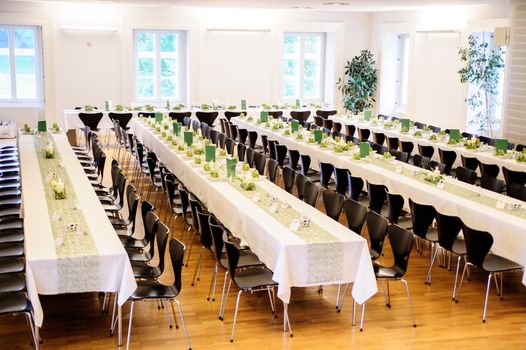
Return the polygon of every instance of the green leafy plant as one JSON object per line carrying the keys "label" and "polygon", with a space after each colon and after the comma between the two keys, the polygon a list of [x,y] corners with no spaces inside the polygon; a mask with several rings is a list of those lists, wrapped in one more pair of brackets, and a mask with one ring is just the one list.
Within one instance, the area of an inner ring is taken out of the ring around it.
{"label": "green leafy plant", "polygon": [[469,83],[475,86],[474,92],[468,96],[467,101],[469,107],[475,114],[475,119],[470,123],[478,126],[479,132],[485,132],[488,136],[493,137],[495,128],[499,123],[495,117],[495,112],[500,103],[497,98],[500,73],[500,69],[504,67],[503,53],[500,47],[490,49],[488,43],[478,39],[471,34],[468,39],[470,45],[466,48],[460,48],[459,53],[461,61],[464,65],[458,72],[461,83]]}
{"label": "green leafy plant", "polygon": [[363,111],[367,108],[372,107],[372,102],[375,102],[374,96],[377,86],[377,77],[376,70],[374,66],[376,62],[372,53],[368,50],[362,50],[360,55],[354,57],[345,67],[345,78],[338,78],[337,87],[342,92],[344,108],[355,114]]}

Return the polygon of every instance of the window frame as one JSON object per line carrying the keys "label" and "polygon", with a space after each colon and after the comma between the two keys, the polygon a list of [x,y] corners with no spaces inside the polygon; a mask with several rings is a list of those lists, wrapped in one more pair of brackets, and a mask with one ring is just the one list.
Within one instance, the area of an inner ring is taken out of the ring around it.
{"label": "window frame", "polygon": [[[410,66],[409,68],[410,42],[411,38],[409,33],[396,34],[399,41],[397,47],[398,50],[397,55],[396,79],[395,102],[395,108],[396,112],[406,112],[407,108],[408,89],[409,81],[409,74]],[[404,87],[405,89],[405,94],[406,98],[404,103],[402,96],[404,95]]]}
{"label": "window frame", "polygon": [[[175,29],[154,29],[136,28],[133,32],[134,60],[134,89],[133,94],[135,101],[143,103],[161,103],[168,100],[177,103],[186,102],[187,88],[186,82],[187,70],[187,31]],[[150,98],[149,97],[139,96],[138,92],[139,68],[138,62],[139,58],[139,54],[137,40],[138,35],[142,33],[150,33],[155,35],[154,66],[154,74],[153,78],[155,82],[154,89],[154,96]],[[177,68],[176,79],[176,97],[162,97],[161,57],[160,38],[160,34],[177,34],[177,53],[176,64]]]}
{"label": "window frame", "polygon": [[[327,32],[305,32],[291,31],[289,32],[284,32],[283,39],[283,43],[287,35],[297,35],[300,37],[299,48],[298,81],[297,91],[298,89],[298,95],[293,97],[288,97],[284,95],[284,85],[286,78],[284,74],[284,64],[286,57],[285,48],[283,51],[281,62],[282,72],[281,95],[282,100],[286,102],[292,102],[298,99],[304,102],[324,102],[325,98],[325,77],[327,66],[326,68],[327,42]],[[321,37],[321,44],[319,62],[320,63],[319,70],[319,78],[318,85],[319,93],[317,98],[304,96],[304,84],[305,80],[304,73],[305,49],[304,38],[308,35],[315,35]]]}
{"label": "window frame", "polygon": [[[43,55],[42,27],[38,25],[25,25],[1,24],[0,22],[0,27],[7,28],[8,30],[8,43],[9,59],[11,90],[11,98],[4,98],[0,97],[0,105],[5,106],[11,105],[15,106],[38,105],[42,105],[44,102],[44,78]],[[31,29],[34,33],[34,48],[35,74],[36,98],[25,98],[17,97],[16,70],[16,59],[14,43],[14,29]]]}

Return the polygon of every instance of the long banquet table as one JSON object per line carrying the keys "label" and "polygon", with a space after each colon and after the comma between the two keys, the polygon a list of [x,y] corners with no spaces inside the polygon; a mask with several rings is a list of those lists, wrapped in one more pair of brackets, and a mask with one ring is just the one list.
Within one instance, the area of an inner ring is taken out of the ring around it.
{"label": "long banquet table", "polygon": [[192,159],[179,152],[158,133],[155,133],[144,123],[136,118],[131,126],[133,132],[142,143],[156,154],[159,160],[182,181],[189,190],[202,201],[211,212],[236,236],[246,243],[273,272],[273,279],[279,284],[277,295],[286,304],[290,302],[291,287],[317,286],[327,284],[354,282],[352,293],[355,300],[361,304],[377,292],[377,287],[366,240],[362,237],[265,179],[258,180],[256,184],[257,188],[273,195],[281,202],[285,202],[300,213],[307,213],[314,224],[325,229],[317,235],[306,237],[302,235],[302,229],[295,232],[269,212],[262,203],[256,203],[247,192],[242,191],[229,181],[212,180],[205,174],[200,166],[193,165]]}
{"label": "long banquet table", "polygon": [[[430,146],[434,148],[433,160],[440,161],[438,149],[456,152],[457,157],[453,166],[454,168],[461,165],[461,156],[476,158],[486,164],[497,164],[500,168],[505,167],[511,170],[518,171],[522,171],[526,172],[526,163],[517,162],[516,160],[500,156],[496,156],[494,146],[487,149],[468,149],[460,144],[452,145],[445,142],[428,140],[429,138],[412,136],[412,133],[402,133],[399,129],[391,128],[384,128],[383,125],[374,125],[370,122],[366,121],[361,121],[356,118],[351,119],[344,116],[329,116],[335,122],[353,125],[358,128],[362,128],[370,129],[371,131],[384,133],[388,137],[395,137],[402,141],[411,141],[414,145],[414,153],[418,153],[418,145],[426,146]],[[370,137],[372,140],[372,132]],[[499,174],[502,175],[502,170]]]}
{"label": "long banquet table", "polygon": [[[232,118],[232,122],[238,126],[258,133],[287,146],[288,149],[298,150],[302,154],[310,155],[312,162],[312,167],[317,167],[319,161],[332,163],[336,167],[349,169],[354,176],[358,176],[372,183],[385,185],[390,192],[402,195],[407,203],[409,198],[419,203],[432,205],[440,212],[447,215],[459,216],[465,224],[473,228],[490,232],[494,238],[492,251],[524,265],[526,264],[526,235],[524,230],[526,226],[526,206],[524,202],[471,185],[463,183],[450,177],[446,178],[445,189],[441,189],[422,180],[420,176],[416,175],[421,169],[405,163],[394,160],[376,159],[375,161],[353,160],[350,153],[336,153],[331,150],[321,148],[316,144],[296,139],[294,135],[285,135],[281,132],[250,121],[246,118]],[[505,204],[521,203],[521,210],[498,209],[496,203]],[[526,271],[522,281],[526,286]]]}
{"label": "long banquet table", "polygon": [[[119,240],[104,210],[64,134],[47,133],[36,135],[20,135],[18,143],[20,155],[21,177],[23,192],[23,208],[25,239],[26,273],[29,296],[34,308],[35,322],[37,326],[42,327],[44,315],[38,294],[45,295],[88,292],[118,292],[118,305],[122,306],[137,287],[128,257]],[[66,199],[55,200],[49,182],[53,172],[64,180],[66,192]],[[49,143],[54,144],[55,159],[46,159],[42,148]],[[78,224],[78,229],[74,231],[67,229],[69,224]],[[121,321],[119,316],[119,330]],[[119,345],[121,332],[119,331]]]}

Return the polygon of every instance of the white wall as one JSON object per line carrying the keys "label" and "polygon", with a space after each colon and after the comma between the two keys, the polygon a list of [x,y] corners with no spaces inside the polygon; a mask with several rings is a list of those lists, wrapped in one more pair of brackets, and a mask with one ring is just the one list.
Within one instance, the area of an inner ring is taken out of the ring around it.
{"label": "white wall", "polygon": [[[64,3],[53,4],[1,1],[0,6],[0,23],[41,25],[43,29],[45,80],[45,112],[35,108],[0,108],[0,119],[17,119],[19,123],[32,122],[44,114],[50,122],[59,120],[63,109],[90,104],[102,107],[105,100],[127,105],[134,100],[133,57],[133,30],[137,28],[170,29],[188,30],[188,103],[210,103],[213,98],[236,104],[242,99],[247,99],[250,104],[279,102],[281,94],[281,78],[282,70],[281,57],[283,32],[296,30],[329,32],[333,43],[333,73],[327,79],[330,85],[342,74],[345,61],[369,45],[369,13],[358,14],[298,11],[205,9],[201,8],[139,7],[105,4],[94,4],[76,5]],[[69,24],[117,27],[116,33],[77,32],[64,31],[58,27]],[[208,28],[255,28],[266,28],[269,32],[209,31]],[[327,103],[339,105],[341,100],[339,93],[326,94]]]}
{"label": "white wall", "polygon": [[[495,27],[507,26],[509,13],[509,4],[495,4],[480,6],[435,7],[417,11],[383,12],[372,14],[371,25],[371,48],[381,62],[384,55],[391,56],[382,52],[383,39],[386,35],[410,33],[410,44],[408,96],[406,116],[412,119],[444,127],[465,129],[467,109],[465,100],[467,96],[467,84],[461,84],[456,72],[460,67],[460,60],[457,53],[459,48],[467,45],[467,39],[470,33],[476,31],[493,31]],[[378,92],[377,112],[387,114],[392,113],[392,93]],[[391,85],[382,81],[382,72],[380,72],[380,86],[385,87]]]}

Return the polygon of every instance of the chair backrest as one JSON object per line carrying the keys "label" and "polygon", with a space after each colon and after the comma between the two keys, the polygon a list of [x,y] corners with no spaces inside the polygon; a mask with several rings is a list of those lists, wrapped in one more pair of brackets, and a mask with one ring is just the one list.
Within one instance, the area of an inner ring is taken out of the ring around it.
{"label": "chair backrest", "polygon": [[174,207],[175,193],[176,189],[175,187],[175,183],[171,180],[169,175],[166,175],[165,178],[166,188],[167,198],[170,209],[173,209]]}
{"label": "chair backrest", "polygon": [[301,173],[306,176],[308,175],[308,172],[310,168],[311,160],[310,156],[304,154],[300,154],[300,165]]}
{"label": "chair backrest", "polygon": [[359,177],[352,176],[350,172],[348,174],[348,197],[356,201],[358,201],[359,196],[362,192],[364,185],[364,180]]}
{"label": "chair backrest", "polygon": [[434,147],[429,145],[422,145],[418,144],[418,146],[419,154],[425,157],[432,158],[433,155],[435,150],[434,151]]}
{"label": "chair backrest", "polygon": [[221,263],[222,253],[224,245],[223,239],[224,227],[216,223],[212,222],[212,218],[210,215],[209,220],[209,228],[211,235],[212,243],[211,247],[217,262]]}
{"label": "chair backrest", "polygon": [[326,215],[336,221],[339,221],[339,217],[343,207],[345,200],[345,196],[337,192],[333,191],[327,188],[322,194],[323,201],[326,213]]}
{"label": "chair backrest", "polygon": [[185,249],[185,245],[177,239],[171,238],[169,246],[170,258],[171,258],[174,276],[174,282],[173,287],[180,293],[182,285],[182,280],[181,275],[184,257]]}
{"label": "chair backrest", "polygon": [[238,141],[243,144],[245,144],[248,137],[248,130],[243,128],[238,128]]}
{"label": "chair backrest", "polygon": [[333,169],[334,174],[335,186],[335,190],[339,193],[343,195],[345,195],[347,191],[348,185],[348,178],[349,170],[346,168],[340,168],[334,167],[334,171]]}
{"label": "chair backrest", "polygon": [[444,174],[446,170],[446,165],[442,163],[440,163],[432,160],[430,161],[429,162],[427,168],[429,170],[437,170],[442,174]]}
{"label": "chair backrest", "polygon": [[89,127],[90,129],[95,131],[98,129],[98,125],[103,116],[103,112],[89,113],[80,112],[78,115],[79,118],[85,126]]}
{"label": "chair backrest", "polygon": [[367,141],[369,138],[371,131],[370,129],[364,128],[357,128],[358,132],[358,136],[361,142],[362,141]]}
{"label": "chair backrest", "polygon": [[238,143],[237,146],[237,155],[238,159],[240,162],[244,162],[245,160],[245,156],[247,147],[246,145],[242,143]]}
{"label": "chair backrest", "polygon": [[392,250],[394,259],[394,264],[392,268],[396,271],[397,274],[396,277],[401,277],[406,274],[409,259],[413,244],[414,238],[413,234],[410,231],[392,223],[388,228],[387,232]]}
{"label": "chair backrest", "polygon": [[[526,184],[526,172],[520,171],[514,171],[507,168],[503,166],[502,169],[507,189],[509,189],[512,184],[517,184],[523,186]],[[509,195],[509,190],[508,193]]]}
{"label": "chair backrest", "polygon": [[409,159],[408,154],[405,152],[393,149],[390,149],[389,154],[390,152],[391,156],[395,157],[396,160],[407,163]]}
{"label": "chair backrest", "polygon": [[205,123],[212,127],[214,122],[218,115],[218,112],[216,111],[212,112],[208,112],[198,111],[195,113],[198,120],[202,123],[204,122]]}
{"label": "chair backrest", "polygon": [[248,131],[248,139],[249,147],[254,149],[256,146],[256,144],[258,136],[257,132],[253,131]]}
{"label": "chair backrest", "polygon": [[154,254],[155,246],[153,243],[155,235],[157,231],[157,227],[159,222],[159,217],[152,211],[148,211],[145,216],[144,223],[144,237],[147,242],[149,242],[149,251],[152,257]]}
{"label": "chair backrest", "polygon": [[304,191],[306,182],[309,181],[307,177],[304,175],[300,173],[299,172],[296,176],[296,185],[298,197],[299,199],[303,200],[304,196]]}
{"label": "chair backrest", "polygon": [[303,196],[303,200],[310,205],[314,207],[316,203],[318,194],[318,186],[314,183],[310,181],[307,180],[304,185]]}
{"label": "chair backrest", "polygon": [[127,176],[121,170],[118,175],[117,182],[118,197],[119,197],[118,205],[121,209],[123,207],[124,203],[125,191],[127,179]]}
{"label": "chair backrest", "polygon": [[374,132],[373,130],[373,139],[374,143],[381,145],[383,145],[385,141],[385,134],[381,132]]}
{"label": "chair backrest", "polygon": [[266,157],[262,154],[258,152],[257,151],[254,155],[254,166],[257,170],[260,175],[264,175],[266,159]]}
{"label": "chair backrest", "polygon": [[298,150],[288,149],[289,162],[289,166],[294,170],[296,170],[298,166],[300,158],[300,153]]}
{"label": "chair backrest", "polygon": [[245,155],[246,163],[248,163],[251,168],[254,164],[254,157],[256,152],[253,148],[249,147],[247,147]]}
{"label": "chair backrest", "polygon": [[230,132],[230,133],[229,137],[235,140],[237,138],[238,134],[238,129],[237,125],[233,124],[229,122],[228,125]]}
{"label": "chair backrest", "polygon": [[287,146],[282,144],[275,144],[276,159],[280,167],[283,167],[287,154],[288,153]]}
{"label": "chair backrest", "polygon": [[345,124],[345,131],[348,136],[353,137],[355,133],[356,129],[356,127],[354,125],[350,124]]}
{"label": "chair backrest", "polygon": [[428,128],[434,133],[437,133],[441,131],[441,128],[437,126],[429,125],[428,124]]}
{"label": "chair backrest", "polygon": [[515,183],[513,183],[507,188],[507,192],[510,197],[524,201],[526,201],[526,186]]}
{"label": "chair backrest", "polygon": [[499,193],[503,192],[505,186],[505,182],[492,176],[488,174],[484,174],[481,178],[480,183],[481,187],[488,190]]}
{"label": "chair backrest", "polygon": [[291,167],[287,166],[286,166],[284,167],[283,168],[283,178],[284,188],[288,193],[292,193],[292,191],[294,184],[296,173]]}
{"label": "chair backrest", "polygon": [[307,120],[310,115],[311,112],[309,111],[291,111],[290,114],[292,118],[297,120],[301,123]]}
{"label": "chair backrest", "polygon": [[440,160],[445,166],[445,168],[444,173],[449,175],[451,173],[452,167],[457,157],[457,153],[454,151],[444,150],[439,148],[439,154]]}
{"label": "chair backrest", "polygon": [[269,179],[271,182],[276,183],[277,177],[277,172],[279,165],[277,161],[273,159],[269,158],[267,163],[267,167]]}
{"label": "chair backrest", "polygon": [[476,171],[479,166],[479,161],[477,158],[473,157],[467,157],[461,154],[461,158],[462,166],[471,170]]}
{"label": "chair backrest", "polygon": [[313,115],[314,123],[314,124],[318,126],[319,127],[323,127],[323,123],[324,119],[322,116],[316,115],[314,117]]}
{"label": "chair backrest", "polygon": [[517,150],[515,151],[522,152],[526,147],[526,145],[522,144],[517,144],[515,148]]}
{"label": "chair backrest", "polygon": [[483,163],[479,161],[480,170],[481,172],[481,176],[488,175],[493,176],[491,177],[497,178],[498,174],[499,174],[500,170],[499,166],[496,164],[489,164]]}
{"label": "chair backrest", "polygon": [[393,224],[398,224],[398,221],[403,209],[404,203],[404,198],[399,194],[389,193],[386,187],[386,196],[388,212],[387,218],[388,216],[389,223]]}
{"label": "chair backrest", "polygon": [[390,150],[398,150],[399,146],[399,139],[396,137],[389,137],[391,136],[387,137],[387,145]]}
{"label": "chair backrest", "polygon": [[361,234],[362,228],[366,218],[367,212],[368,212],[367,207],[354,200],[347,198],[344,204],[344,210],[346,217],[348,226],[350,230],[358,234]]}
{"label": "chair backrest", "polygon": [[[132,223],[131,232],[135,232],[136,222],[136,216],[140,199],[140,196],[135,192],[131,192],[128,196],[129,219]],[[128,188],[132,187],[134,186],[129,185]]]}
{"label": "chair backrest", "polygon": [[417,129],[424,129],[426,126],[426,124],[421,122],[416,121],[415,120],[414,125]]}
{"label": "chair backrest", "polygon": [[320,182],[321,186],[326,187],[328,187],[329,183],[334,171],[334,166],[330,163],[323,162],[319,161],[320,177]]}
{"label": "chair backrest", "polygon": [[366,218],[367,226],[367,230],[369,234],[371,248],[371,252],[374,252],[376,256],[380,256],[382,252],[384,243],[385,237],[389,223],[385,218],[378,214],[372,211],[368,211]]}
{"label": "chair backrest", "polygon": [[182,183],[180,184],[179,184],[178,188],[180,196],[182,211],[183,219],[184,217],[188,211],[189,203],[189,196],[188,192]]}
{"label": "chair backrest", "polygon": [[475,184],[477,179],[477,175],[476,171],[467,168],[462,166],[460,166],[456,168],[456,176],[459,181],[465,182],[471,184]]}
{"label": "chair backrest", "polygon": [[225,145],[226,150],[228,154],[232,156],[234,153],[235,143],[234,139],[230,138],[226,138]]}
{"label": "chair backrest", "polygon": [[235,277],[240,255],[239,251],[235,244],[228,239],[226,232],[224,232],[223,235],[223,240],[226,252],[226,255],[228,263],[228,271],[232,280],[233,280],[235,284]]}
{"label": "chair backrest", "polygon": [[159,222],[156,228],[155,239],[157,244],[158,254],[159,254],[158,259],[159,261],[158,266],[161,273],[164,271],[165,257],[166,248],[169,234],[169,228],[163,223]]}
{"label": "chair backrest", "polygon": [[240,112],[230,111],[228,110],[224,112],[225,117],[229,122],[232,117],[238,117],[242,114],[240,113],[247,113],[245,112]]}
{"label": "chair backrest", "polygon": [[463,223],[462,228],[466,246],[467,258],[469,262],[482,269],[484,260],[489,252],[493,243],[493,237],[489,232],[476,230],[471,228],[464,224]]}
{"label": "chair backrest", "polygon": [[411,158],[411,154],[414,148],[414,145],[412,141],[403,141],[399,140],[399,148],[404,152],[406,152]]}
{"label": "chair backrest", "polygon": [[462,137],[467,138],[471,138],[475,136],[474,134],[467,132],[463,132],[461,133]]}
{"label": "chair backrest", "polygon": [[197,215],[198,211],[202,211],[202,208],[197,198],[190,194],[189,199],[190,207],[192,214],[192,223],[193,227],[196,232],[200,233],[200,227],[198,217]]}
{"label": "chair backrest", "polygon": [[323,128],[329,129],[329,133],[333,127],[333,121],[330,119],[324,119],[323,122]]}
{"label": "chair backrest", "polygon": [[220,132],[216,130],[212,129],[210,131],[209,137],[212,144],[217,145]]}
{"label": "chair backrest", "polygon": [[273,140],[268,140],[269,156],[272,159],[277,160],[275,144],[276,146],[277,142],[278,141]]}
{"label": "chair backrest", "polygon": [[226,148],[225,147],[225,144],[228,136],[223,133],[219,133],[218,136],[218,147],[222,149]]}
{"label": "chair backrest", "polygon": [[459,217],[453,216],[444,215],[437,211],[436,216],[438,239],[439,245],[443,248],[452,252],[453,244],[459,233],[462,228],[462,221]]}
{"label": "chair backrest", "polygon": [[198,208],[196,209],[199,225],[199,231],[200,235],[201,243],[206,249],[211,250],[212,240],[212,236],[211,236],[209,220],[211,215],[208,213],[201,212],[203,211]]}
{"label": "chair backrest", "polygon": [[126,129],[129,122],[132,119],[133,115],[132,113],[122,113],[110,112],[108,115],[111,121],[112,120],[117,120],[122,128]]}
{"label": "chair backrest", "polygon": [[337,114],[337,110],[316,110],[316,116],[319,116],[325,119],[327,119],[329,116]]}
{"label": "chair backrest", "polygon": [[342,124],[339,122],[333,122],[333,126],[332,128],[333,132],[336,132],[341,133],[341,132],[343,128]]}
{"label": "chair backrest", "polygon": [[192,111],[188,111],[186,112],[171,112],[169,113],[169,117],[173,120],[175,120],[180,123],[183,123],[183,121],[185,117],[190,118],[191,116]]}
{"label": "chair backrest", "polygon": [[283,115],[283,111],[269,111],[269,115],[276,119],[277,119]]}
{"label": "chair backrest", "polygon": [[411,211],[412,225],[413,225],[412,229],[414,234],[420,237],[425,238],[428,231],[436,215],[436,211],[434,207],[430,205],[426,205],[415,203],[410,197],[409,202]]}
{"label": "chair backrest", "polygon": [[372,184],[367,181],[367,187],[369,202],[369,209],[379,214],[381,213],[381,210],[386,200],[386,188],[384,185]]}
{"label": "chair backrest", "polygon": [[[155,178],[156,160],[153,158],[149,156],[148,156],[146,160],[147,161],[148,169],[148,174],[152,182],[153,184],[155,180]],[[150,152],[149,155],[151,154]]]}
{"label": "chair backrest", "polygon": [[412,159],[413,159],[413,164],[417,167],[426,168],[430,167],[429,166],[430,159],[419,154],[415,154]]}

